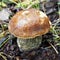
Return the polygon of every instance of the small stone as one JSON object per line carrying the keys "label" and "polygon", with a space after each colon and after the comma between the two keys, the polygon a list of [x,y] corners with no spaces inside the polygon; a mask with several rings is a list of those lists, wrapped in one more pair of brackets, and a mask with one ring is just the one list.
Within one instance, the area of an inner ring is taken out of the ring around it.
{"label": "small stone", "polygon": [[54,8],[50,8],[52,9],[48,9],[46,13],[47,15],[52,13],[56,11],[56,9]]}
{"label": "small stone", "polygon": [[45,4],[45,8],[50,8],[54,6],[54,3],[52,2],[48,2]]}
{"label": "small stone", "polygon": [[7,20],[8,20],[11,13],[11,11],[7,8],[3,9],[0,11],[0,20],[4,20],[2,21]]}

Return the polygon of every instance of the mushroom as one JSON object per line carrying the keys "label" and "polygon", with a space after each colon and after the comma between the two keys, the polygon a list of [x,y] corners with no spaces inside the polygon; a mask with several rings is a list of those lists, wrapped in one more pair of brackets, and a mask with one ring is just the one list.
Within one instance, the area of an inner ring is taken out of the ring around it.
{"label": "mushroom", "polygon": [[42,34],[43,35],[49,32],[50,28],[50,21],[48,17],[47,18],[46,14],[41,11],[37,10],[38,9],[30,8],[32,9],[22,10],[18,12],[13,16],[9,22],[8,27],[10,33],[16,37],[17,37],[17,43],[20,49],[22,49],[24,51],[28,51],[32,49],[38,48],[41,43],[42,38]]}

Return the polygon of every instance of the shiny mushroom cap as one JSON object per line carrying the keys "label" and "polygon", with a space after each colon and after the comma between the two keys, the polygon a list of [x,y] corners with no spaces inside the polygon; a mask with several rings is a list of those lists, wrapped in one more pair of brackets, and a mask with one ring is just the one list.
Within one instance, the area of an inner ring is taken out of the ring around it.
{"label": "shiny mushroom cap", "polygon": [[44,12],[31,8],[33,9],[23,10],[18,12],[13,16],[9,22],[8,28],[10,33],[15,36],[19,38],[27,39],[30,38],[34,38],[38,36],[44,35],[45,34],[49,31],[50,27],[49,18],[45,15],[47,14],[42,13]]}

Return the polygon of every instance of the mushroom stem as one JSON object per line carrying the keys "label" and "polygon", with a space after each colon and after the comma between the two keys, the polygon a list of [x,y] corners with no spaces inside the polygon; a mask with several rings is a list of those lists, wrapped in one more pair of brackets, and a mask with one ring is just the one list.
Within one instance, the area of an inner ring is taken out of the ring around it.
{"label": "mushroom stem", "polygon": [[42,37],[43,36],[40,36],[35,38],[29,39],[23,39],[17,38],[17,43],[20,49],[20,50],[25,51],[29,51],[33,49],[38,48],[41,43]]}

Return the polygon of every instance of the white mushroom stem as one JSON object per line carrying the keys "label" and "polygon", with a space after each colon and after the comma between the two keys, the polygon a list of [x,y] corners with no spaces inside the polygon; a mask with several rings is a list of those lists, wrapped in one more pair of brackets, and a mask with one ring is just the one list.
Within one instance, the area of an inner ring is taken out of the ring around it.
{"label": "white mushroom stem", "polygon": [[27,51],[31,50],[32,49],[38,48],[41,43],[42,37],[40,37],[42,36],[30,39],[23,39],[17,38],[17,43],[20,49],[20,50]]}

